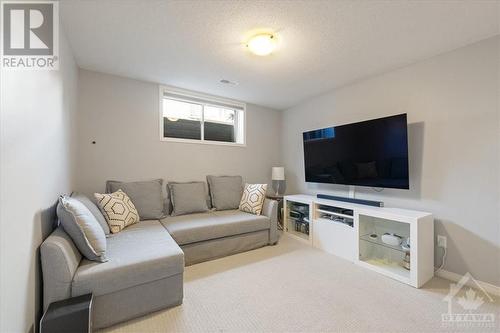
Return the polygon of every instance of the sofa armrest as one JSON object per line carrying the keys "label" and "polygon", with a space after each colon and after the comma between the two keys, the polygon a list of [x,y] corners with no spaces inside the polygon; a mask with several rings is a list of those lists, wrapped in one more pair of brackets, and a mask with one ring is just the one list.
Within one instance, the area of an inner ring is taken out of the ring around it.
{"label": "sofa armrest", "polygon": [[44,241],[40,247],[41,260],[43,277],[43,288],[44,312],[50,303],[61,300],[66,299],[71,297],[71,285],[76,271],[82,258],[82,256],[67,233],[60,227],[59,227]]}
{"label": "sofa armrest", "polygon": [[264,202],[263,208],[262,211],[262,215],[267,216],[270,220],[271,223],[270,228],[270,244],[274,244],[277,243],[278,239],[278,231],[277,233],[278,225],[278,207],[279,203],[278,201],[266,198]]}

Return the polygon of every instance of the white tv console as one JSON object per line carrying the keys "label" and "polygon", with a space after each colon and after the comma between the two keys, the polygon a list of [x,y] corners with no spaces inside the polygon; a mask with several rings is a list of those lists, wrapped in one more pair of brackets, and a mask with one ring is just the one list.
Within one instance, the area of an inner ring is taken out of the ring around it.
{"label": "white tv console", "polygon": [[[407,284],[419,288],[434,276],[434,233],[433,216],[429,213],[403,209],[382,207],[375,207],[318,198],[311,195],[289,195],[284,197],[284,212],[283,221],[285,233],[310,245]],[[403,240],[410,237],[411,248],[409,250],[400,245],[388,245],[381,241],[381,236],[385,233],[393,233],[401,236]],[[409,254],[410,259],[409,270],[403,266],[403,259]],[[376,238],[369,237],[374,233]],[[301,217],[297,219],[297,211]]]}

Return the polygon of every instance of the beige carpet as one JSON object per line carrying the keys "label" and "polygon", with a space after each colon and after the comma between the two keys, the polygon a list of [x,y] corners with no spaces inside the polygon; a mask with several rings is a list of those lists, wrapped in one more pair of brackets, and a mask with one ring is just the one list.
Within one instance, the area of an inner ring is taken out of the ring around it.
{"label": "beige carpet", "polygon": [[287,237],[282,237],[279,245],[260,249],[188,267],[185,271],[184,302],[181,306],[156,313],[106,329],[104,332],[320,332],[427,332],[454,331],[498,331],[500,308],[498,298],[493,303],[485,299],[480,312],[495,314],[495,326],[491,328],[464,325],[448,327],[443,326],[440,315],[447,312],[449,306],[442,300],[449,290],[449,281],[438,278],[432,280],[421,289],[416,289],[362,268],[331,255],[311,248]]}

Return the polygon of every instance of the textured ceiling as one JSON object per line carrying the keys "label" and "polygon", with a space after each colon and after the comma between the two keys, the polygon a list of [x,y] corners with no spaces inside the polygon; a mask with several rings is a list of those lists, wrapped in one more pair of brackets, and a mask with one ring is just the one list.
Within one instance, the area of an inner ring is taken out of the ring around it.
{"label": "textured ceiling", "polygon": [[[278,109],[285,109],[313,96],[371,75],[377,74],[463,46],[499,33],[500,2],[494,1],[223,1],[61,1],[60,8],[63,27],[74,51],[77,62],[82,68],[150,81],[241,100]],[[278,32],[279,49],[269,57],[260,57],[249,54],[242,43],[247,33],[255,28],[267,28]],[[221,78],[239,82],[237,86],[220,84]]]}

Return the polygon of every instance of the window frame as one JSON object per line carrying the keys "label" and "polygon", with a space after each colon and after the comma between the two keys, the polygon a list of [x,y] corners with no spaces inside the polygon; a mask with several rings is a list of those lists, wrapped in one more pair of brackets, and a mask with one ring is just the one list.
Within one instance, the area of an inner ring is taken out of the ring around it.
{"label": "window frame", "polygon": [[[246,109],[246,103],[230,99],[215,96],[162,85],[159,85],[159,131],[160,141],[165,142],[170,142],[196,144],[220,145],[225,146],[242,147],[246,147],[247,126]],[[174,100],[202,105],[202,113],[200,122],[201,130],[201,140],[180,138],[164,137],[163,101],[165,97]],[[234,106],[236,111],[241,111],[239,112],[235,112],[235,127],[241,115],[243,118],[243,134],[242,143],[207,140],[204,139],[204,125],[205,121],[204,110],[204,105],[215,107],[224,107],[228,109],[232,106]],[[165,93],[176,95],[176,97],[171,97],[165,96]]]}

